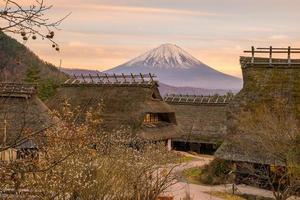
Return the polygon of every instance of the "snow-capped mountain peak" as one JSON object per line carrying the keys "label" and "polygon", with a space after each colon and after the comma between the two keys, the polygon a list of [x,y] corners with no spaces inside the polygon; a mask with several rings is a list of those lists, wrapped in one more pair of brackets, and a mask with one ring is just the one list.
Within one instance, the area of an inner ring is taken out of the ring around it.
{"label": "snow-capped mountain peak", "polygon": [[145,74],[151,73],[156,75],[159,81],[169,85],[183,87],[194,87],[210,89],[237,89],[241,88],[242,83],[241,79],[222,73],[201,62],[176,45],[170,44],[164,44],[146,53],[145,53],[138,57],[133,59],[126,63],[106,71],[104,73],[113,74],[131,74],[129,73],[138,74],[140,73]]}
{"label": "snow-capped mountain peak", "polygon": [[126,63],[125,64],[125,65],[130,66],[137,66],[135,65],[144,66],[158,68],[167,68],[186,69],[193,68],[197,65],[202,64],[202,63],[182,49],[176,45],[172,44],[164,44],[160,46],[159,47],[147,52],[144,54]]}

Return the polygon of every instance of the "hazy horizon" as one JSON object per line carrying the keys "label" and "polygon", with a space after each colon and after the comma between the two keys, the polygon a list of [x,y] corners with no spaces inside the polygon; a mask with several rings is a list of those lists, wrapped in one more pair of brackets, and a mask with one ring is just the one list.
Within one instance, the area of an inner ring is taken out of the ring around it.
{"label": "hazy horizon", "polygon": [[[61,58],[63,67],[72,68],[90,69],[103,71],[124,63],[133,58],[164,43],[176,44],[199,60],[217,70],[234,76],[241,77],[241,72],[239,62],[239,56],[243,55],[243,50],[248,49],[252,46],[276,46],[283,47],[300,45],[300,30],[297,26],[300,18],[300,14],[297,10],[300,6],[300,1],[294,0],[266,0],[262,1],[254,0],[189,0],[185,1],[175,0],[99,0],[76,0],[72,1],[68,0],[49,0],[45,3],[55,6],[48,15],[52,19],[58,19],[71,12],[73,13],[61,25],[61,31],[57,31],[56,40],[60,45],[61,49],[60,53],[53,51],[49,43],[40,40],[27,42],[27,46],[45,60],[59,66]],[[13,36],[21,41],[17,36]]]}

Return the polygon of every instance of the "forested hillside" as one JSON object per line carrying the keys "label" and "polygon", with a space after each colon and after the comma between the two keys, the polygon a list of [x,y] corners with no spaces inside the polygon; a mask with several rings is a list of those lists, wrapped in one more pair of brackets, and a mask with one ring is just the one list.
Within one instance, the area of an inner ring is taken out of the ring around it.
{"label": "forested hillside", "polygon": [[46,99],[53,94],[55,89],[60,82],[64,81],[67,77],[67,75],[60,71],[53,65],[42,60],[30,50],[25,46],[14,39],[8,36],[2,32],[0,32],[0,81],[11,82],[20,82],[37,83],[39,90],[39,95],[42,99]]}

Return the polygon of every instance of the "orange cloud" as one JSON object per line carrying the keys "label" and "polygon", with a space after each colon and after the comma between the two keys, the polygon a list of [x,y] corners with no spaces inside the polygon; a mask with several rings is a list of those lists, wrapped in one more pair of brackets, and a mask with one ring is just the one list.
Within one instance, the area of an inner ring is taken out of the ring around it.
{"label": "orange cloud", "polygon": [[202,16],[215,16],[219,15],[219,14],[211,12],[197,11],[178,9],[167,9],[163,8],[147,7],[124,6],[120,6],[101,4],[89,4],[85,3],[83,4],[75,4],[67,5],[67,9],[73,8],[83,10],[93,10],[109,12],[124,12],[129,13],[156,14],[160,14],[183,15]]}

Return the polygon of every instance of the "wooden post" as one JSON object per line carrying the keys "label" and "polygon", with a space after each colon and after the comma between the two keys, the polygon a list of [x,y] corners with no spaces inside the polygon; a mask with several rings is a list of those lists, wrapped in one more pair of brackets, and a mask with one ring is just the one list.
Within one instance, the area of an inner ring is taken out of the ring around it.
{"label": "wooden post", "polygon": [[115,83],[118,83],[118,80],[116,74],[114,73],[113,75],[115,79]]}
{"label": "wooden post", "polygon": [[149,74],[151,83],[154,82],[153,78],[150,72]]}
{"label": "wooden post", "polygon": [[110,83],[110,81],[108,76],[105,72],[105,76],[107,80],[107,83]]}
{"label": "wooden post", "polygon": [[182,95],[181,94],[178,102],[180,103],[182,99]]}
{"label": "wooden post", "polygon": [[122,75],[122,76],[124,80],[124,83],[128,83],[127,82],[126,78],[123,72]]}
{"label": "wooden post", "polygon": [[271,45],[270,47],[269,60],[269,64],[271,67],[272,63],[272,55],[273,51],[272,53],[273,50]]}
{"label": "wooden post", "polygon": [[172,140],[171,139],[167,139],[167,150],[170,151],[172,150]]}
{"label": "wooden post", "polygon": [[196,94],[193,101],[194,102],[195,102],[197,98]]}
{"label": "wooden post", "polygon": [[173,95],[173,97],[171,101],[172,103],[175,99],[175,95]]}
{"label": "wooden post", "polygon": [[291,65],[291,47],[289,45],[288,50],[288,65]]}
{"label": "wooden post", "polygon": [[7,121],[8,120],[4,119],[4,134],[3,141],[4,147],[6,147],[7,137]]}
{"label": "wooden post", "polygon": [[74,75],[74,81],[72,81],[72,84],[76,83],[77,79],[77,77],[74,73],[73,77]]}
{"label": "wooden post", "polygon": [[99,84],[100,83],[104,82],[102,81],[101,78],[97,72],[97,76],[99,80]]}
{"label": "wooden post", "polygon": [[219,94],[216,99],[215,103],[218,103],[219,98]]}
{"label": "wooden post", "polygon": [[92,83],[94,83],[93,79],[90,73],[89,76],[91,80]]}
{"label": "wooden post", "polygon": [[140,73],[141,79],[142,79],[142,83],[146,82],[144,80],[144,79],[143,75]]}
{"label": "wooden post", "polygon": [[200,104],[201,103],[203,103],[204,97],[205,96],[202,96]]}
{"label": "wooden post", "polygon": [[81,75],[81,79],[82,77],[84,84],[86,82],[84,77],[82,73]]}
{"label": "wooden post", "polygon": [[251,60],[251,64],[254,64],[255,52],[254,46],[251,47],[252,56]]}
{"label": "wooden post", "polygon": [[136,83],[134,75],[131,73],[131,78],[132,76],[133,83]]}
{"label": "wooden post", "polygon": [[226,103],[227,97],[228,96],[227,94],[224,98],[224,103]]}

